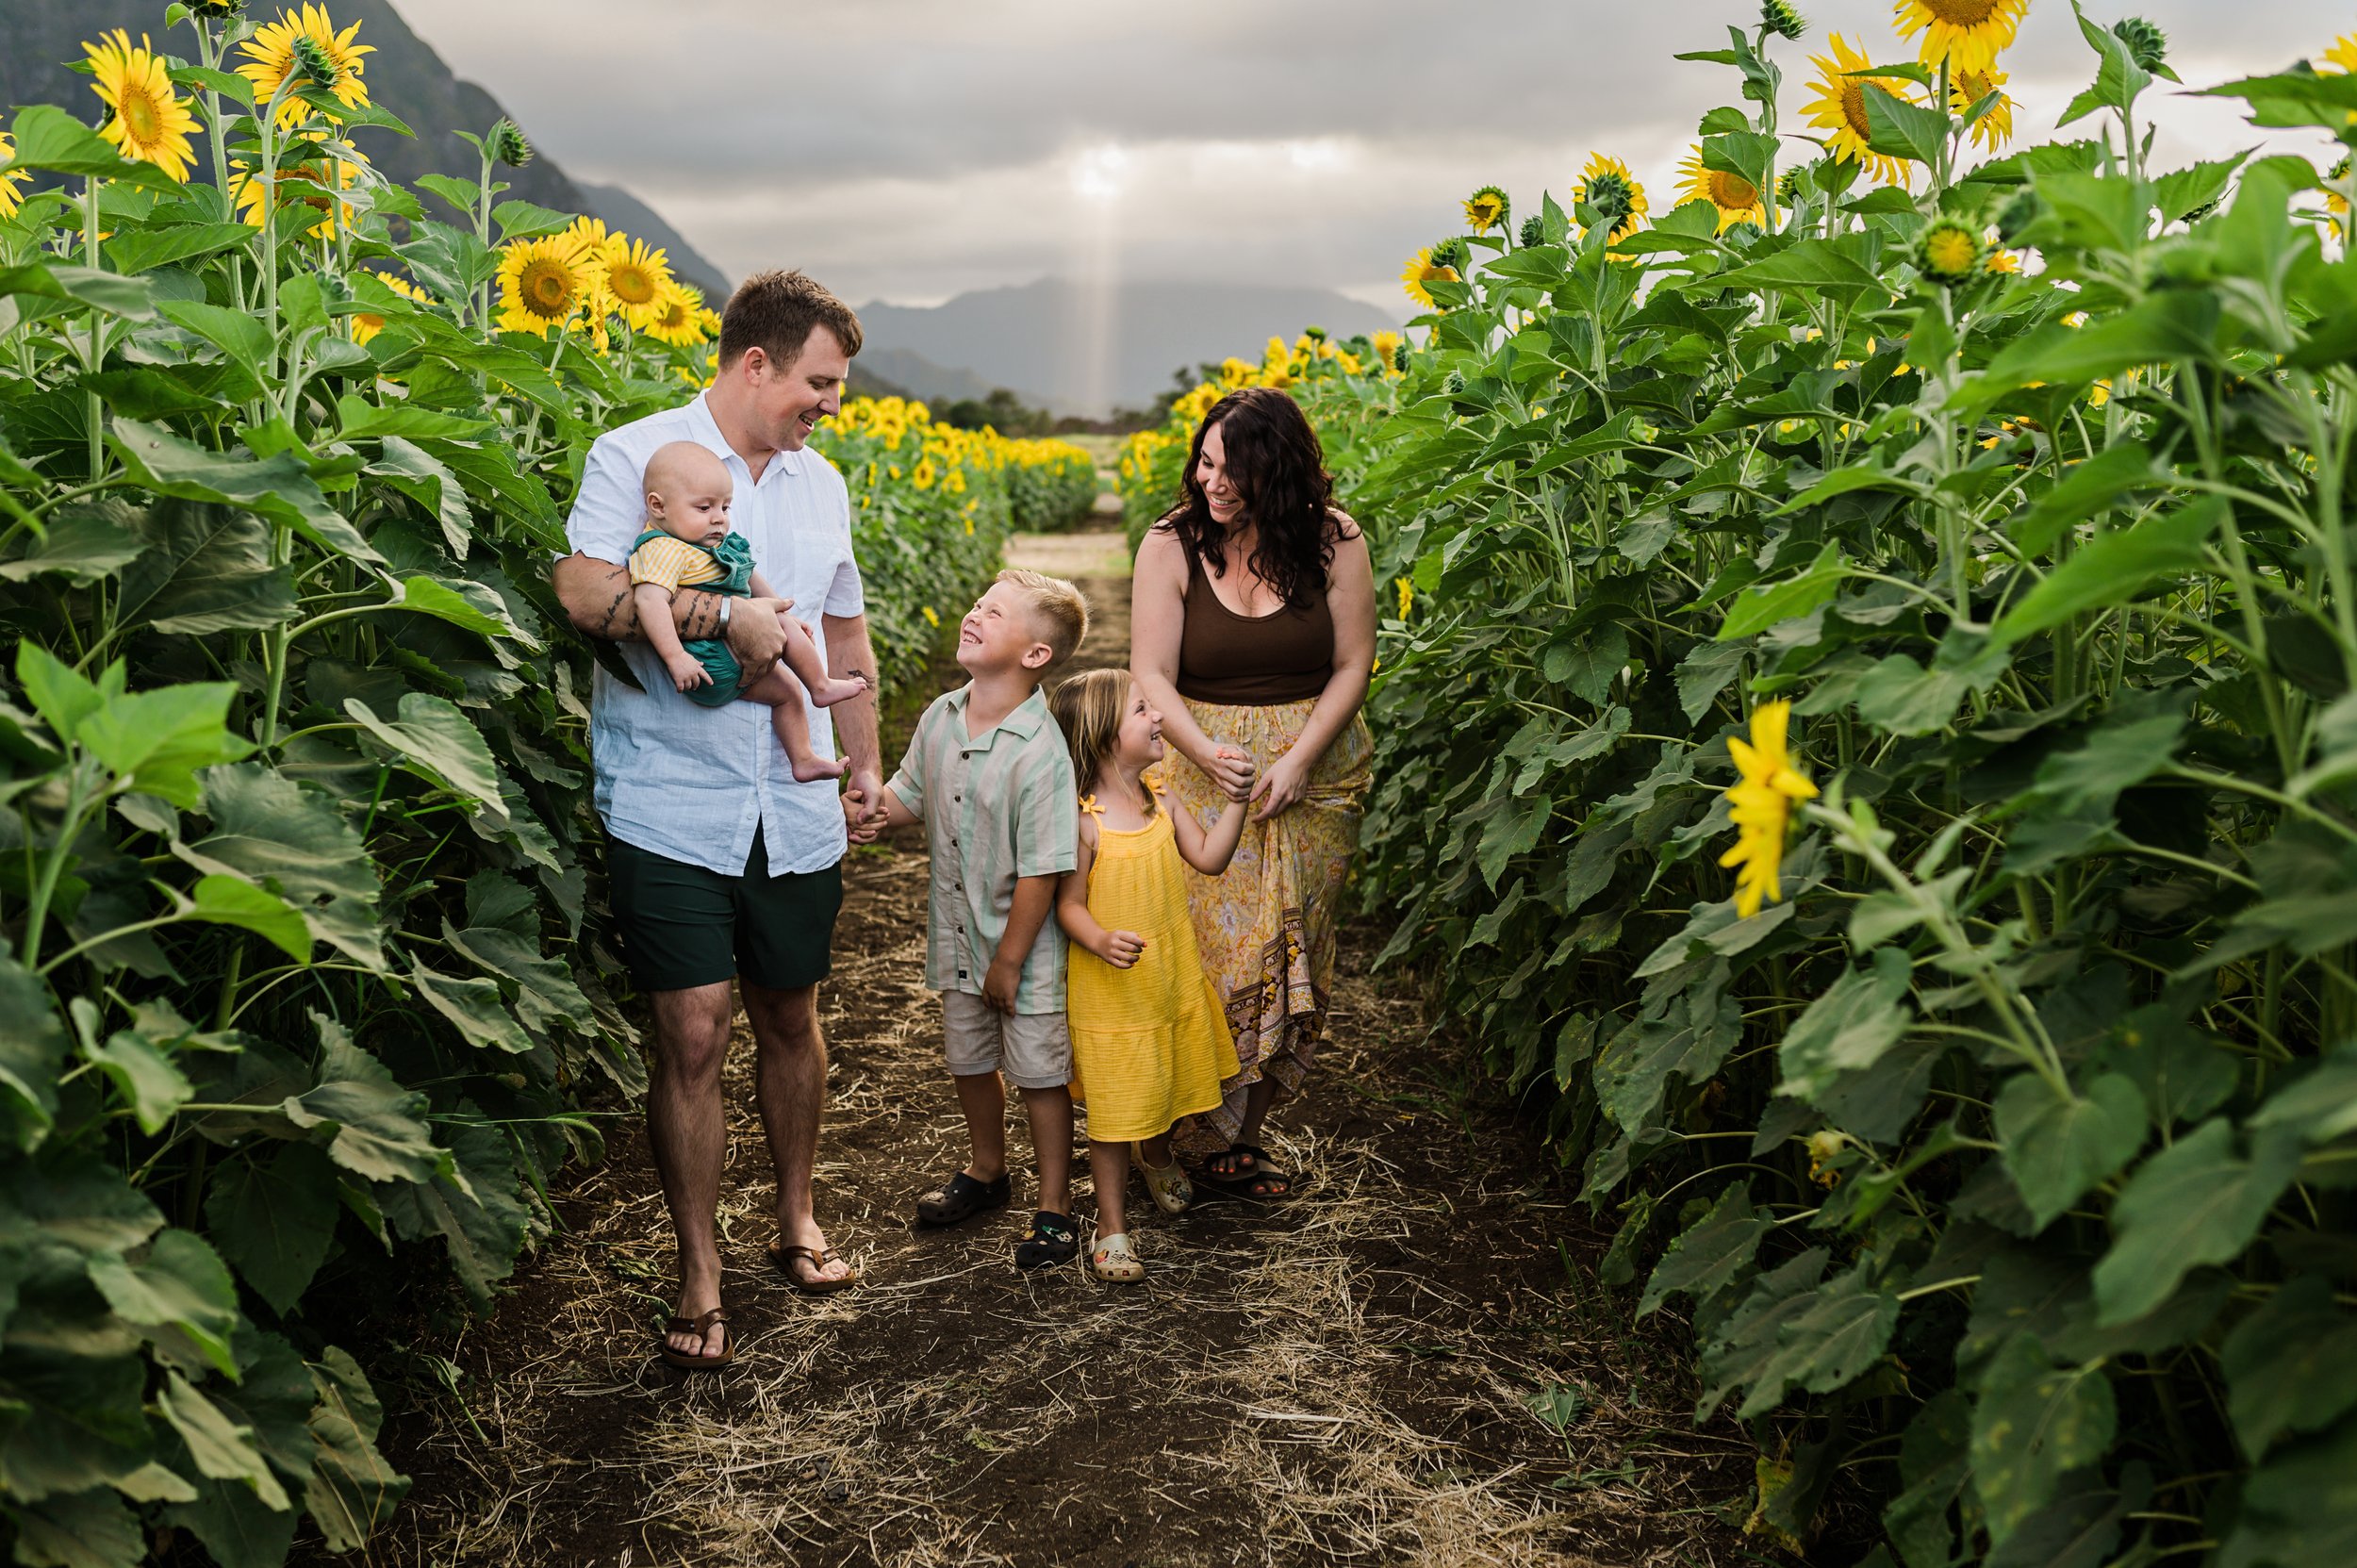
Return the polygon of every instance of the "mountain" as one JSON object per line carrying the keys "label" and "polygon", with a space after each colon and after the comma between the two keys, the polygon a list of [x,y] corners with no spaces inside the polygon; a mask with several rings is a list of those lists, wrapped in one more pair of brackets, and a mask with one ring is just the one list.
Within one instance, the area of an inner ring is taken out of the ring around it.
{"label": "mountain", "polygon": [[[506,111],[485,89],[454,75],[445,61],[409,27],[387,0],[333,0],[332,13],[339,26],[361,23],[355,41],[375,46],[362,67],[371,100],[400,118],[417,134],[413,140],[384,131],[362,131],[358,140],[374,164],[393,179],[412,186],[419,175],[437,172],[471,178],[479,173],[479,155],[455,133],[463,129],[480,135]],[[117,26],[151,38],[158,50],[186,58],[193,55],[193,37],[186,28],[163,29],[158,0],[0,0],[7,46],[0,49],[0,105],[48,103],[66,106],[78,116],[94,119],[101,107],[86,77],[67,67],[84,58],[82,44]],[[589,213],[667,250],[675,273],[702,289],[716,309],[727,294],[727,276],[636,197],[617,188],[576,184],[544,149],[524,170],[502,170],[510,196],[559,210]],[[456,214],[428,195],[429,214],[452,222]],[[280,7],[257,4],[249,10],[264,21],[273,20]]]}
{"label": "mountain", "polygon": [[[966,370],[947,368],[905,348],[877,348],[870,337],[854,363],[852,378],[864,393],[885,382],[901,389],[903,394],[932,404],[947,404],[964,399],[985,401],[996,385]],[[864,311],[860,314],[864,335],[867,330],[867,314]],[[884,396],[884,392],[875,391],[868,395]]]}
{"label": "mountain", "polygon": [[965,292],[933,307],[872,303],[858,309],[867,344],[862,360],[899,350],[943,368],[965,371],[983,388],[1003,386],[1056,412],[1103,416],[1113,405],[1144,406],[1170,383],[1173,371],[1233,355],[1257,359],[1269,336],[1293,339],[1305,326],[1320,325],[1341,338],[1394,327],[1398,322],[1375,307],[1326,289],[1141,281],[1099,290],[1051,276],[1025,285]]}

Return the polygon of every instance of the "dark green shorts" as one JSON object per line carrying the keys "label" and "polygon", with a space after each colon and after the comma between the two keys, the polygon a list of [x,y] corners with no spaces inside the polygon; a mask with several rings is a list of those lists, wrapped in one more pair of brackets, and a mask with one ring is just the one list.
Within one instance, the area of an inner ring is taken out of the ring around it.
{"label": "dark green shorts", "polygon": [[608,869],[614,907],[626,962],[635,984],[643,991],[680,990],[726,982],[735,977],[770,989],[790,990],[816,984],[830,973],[832,935],[843,897],[840,865],[814,872],[768,876],[761,832],[757,830],[744,875],[726,876],[612,839],[608,844]]}

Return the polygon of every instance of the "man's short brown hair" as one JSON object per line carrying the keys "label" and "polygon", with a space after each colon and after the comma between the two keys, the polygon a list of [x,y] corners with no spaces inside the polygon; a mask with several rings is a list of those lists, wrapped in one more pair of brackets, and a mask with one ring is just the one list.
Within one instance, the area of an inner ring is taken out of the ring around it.
{"label": "man's short brown hair", "polygon": [[855,356],[862,347],[863,332],[855,313],[829,289],[800,272],[773,270],[752,274],[737,287],[723,310],[717,358],[723,368],[737,362],[749,349],[761,348],[774,368],[789,368],[804,349],[813,327],[824,325],[837,340],[847,356]]}
{"label": "man's short brown hair", "polygon": [[1026,569],[1007,569],[998,572],[994,582],[1010,586],[1024,595],[1031,607],[1034,629],[1052,652],[1046,669],[1052,669],[1069,658],[1085,636],[1090,619],[1086,599],[1073,583]]}

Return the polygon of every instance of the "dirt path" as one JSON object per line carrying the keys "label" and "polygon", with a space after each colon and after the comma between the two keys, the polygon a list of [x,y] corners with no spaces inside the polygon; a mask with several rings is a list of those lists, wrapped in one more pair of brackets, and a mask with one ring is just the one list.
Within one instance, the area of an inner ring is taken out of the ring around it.
{"label": "dirt path", "polygon": [[[1026,1277],[1008,1261],[1032,1195],[1021,1152],[1014,1207],[958,1231],[915,1232],[907,1217],[914,1195],[963,1159],[963,1131],[940,1066],[938,1006],[922,985],[922,842],[907,839],[851,859],[834,977],[822,995],[833,1088],[819,1165],[821,1219],[867,1275],[858,1291],[818,1301],[794,1296],[762,1263],[770,1184],[743,1040],[730,1068],[732,1157],[721,1218],[741,1360],[718,1378],[669,1374],[648,1352],[670,1274],[669,1236],[637,1121],[624,1120],[608,1161],[558,1196],[567,1229],[526,1267],[496,1316],[447,1348],[457,1393],[395,1427],[397,1454],[418,1481],[375,1562],[425,1565],[1086,1564],[1130,1568],[1335,1563],[1714,1565],[1752,1560],[1712,1510],[1746,1491],[1748,1444],[1688,1424],[1692,1390],[1655,1370],[1678,1364],[1627,1328],[1628,1304],[1593,1282],[1604,1238],[1576,1212],[1527,1129],[1474,1091],[1455,1051],[1426,1039],[1415,998],[1366,976],[1377,932],[1353,929],[1342,956],[1332,1041],[1311,1092],[1273,1117],[1271,1143],[1303,1179],[1299,1200],[1276,1206],[1208,1202],[1174,1223],[1138,1194],[1130,1212],[1153,1273],[1144,1287],[1112,1291],[1074,1267]],[[1084,656],[1115,663],[1127,654],[1127,581],[1086,573],[1100,617]],[[1050,569],[1122,559],[1115,536],[1049,539],[1020,558]],[[1077,1209],[1091,1212],[1082,1156]]]}

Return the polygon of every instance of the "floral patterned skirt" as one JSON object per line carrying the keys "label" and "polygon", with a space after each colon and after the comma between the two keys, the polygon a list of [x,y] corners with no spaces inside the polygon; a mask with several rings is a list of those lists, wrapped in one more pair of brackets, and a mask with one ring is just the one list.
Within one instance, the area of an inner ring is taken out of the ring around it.
{"label": "floral patterned skirt", "polygon": [[[1206,877],[1187,868],[1189,910],[1202,961],[1225,1007],[1240,1066],[1238,1076],[1224,1081],[1222,1105],[1178,1124],[1175,1147],[1193,1157],[1228,1147],[1243,1124],[1249,1087],[1267,1078],[1280,1101],[1300,1091],[1326,1030],[1341,898],[1358,841],[1373,747],[1363,718],[1355,717],[1312,771],[1301,801],[1266,823],[1248,823],[1235,857],[1223,876]],[[1315,704],[1308,700],[1261,707],[1187,702],[1195,722],[1213,742],[1247,751],[1263,772],[1296,742]],[[1227,799],[1194,764],[1176,759],[1168,771],[1178,804],[1208,827],[1223,811]]]}

